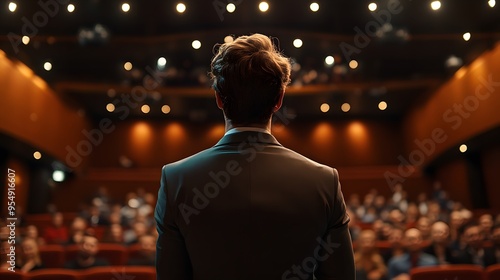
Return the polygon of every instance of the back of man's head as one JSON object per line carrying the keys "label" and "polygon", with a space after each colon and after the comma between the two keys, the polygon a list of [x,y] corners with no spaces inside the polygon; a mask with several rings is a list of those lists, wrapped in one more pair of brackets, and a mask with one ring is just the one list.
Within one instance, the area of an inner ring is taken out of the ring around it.
{"label": "back of man's head", "polygon": [[242,36],[237,38],[232,42],[220,45],[211,63],[211,74],[214,89],[221,99],[225,116],[237,125],[262,124],[267,122],[273,113],[273,109],[278,102],[281,95],[290,81],[291,66],[289,60],[282,55],[273,44],[269,37],[261,34],[254,34],[250,36]]}

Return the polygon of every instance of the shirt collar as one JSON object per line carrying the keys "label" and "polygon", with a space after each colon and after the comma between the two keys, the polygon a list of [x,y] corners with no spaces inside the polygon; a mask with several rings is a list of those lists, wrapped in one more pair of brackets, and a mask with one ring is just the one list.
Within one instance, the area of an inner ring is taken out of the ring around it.
{"label": "shirt collar", "polygon": [[271,134],[269,131],[263,128],[253,127],[235,127],[225,132],[224,136],[240,132],[249,131],[264,133]]}

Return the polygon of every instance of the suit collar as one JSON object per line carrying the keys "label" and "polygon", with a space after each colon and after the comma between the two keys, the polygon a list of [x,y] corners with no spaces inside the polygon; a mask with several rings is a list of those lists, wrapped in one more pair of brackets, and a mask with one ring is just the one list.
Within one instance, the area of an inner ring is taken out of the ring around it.
{"label": "suit collar", "polygon": [[282,146],[276,139],[274,136],[268,133],[265,133],[253,131],[241,131],[243,132],[238,132],[225,135],[221,138],[215,146],[228,145],[239,145],[242,143],[259,143],[273,145]]}

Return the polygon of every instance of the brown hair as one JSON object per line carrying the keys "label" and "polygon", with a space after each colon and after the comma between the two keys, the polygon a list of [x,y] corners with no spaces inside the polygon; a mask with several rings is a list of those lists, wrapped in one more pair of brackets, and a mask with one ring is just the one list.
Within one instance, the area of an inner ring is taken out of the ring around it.
{"label": "brown hair", "polygon": [[226,117],[236,124],[242,125],[247,124],[261,124],[267,122],[273,112],[273,107],[277,104],[280,94],[290,82],[290,71],[291,67],[289,59],[283,56],[276,48],[269,37],[261,34],[255,34],[248,36],[240,36],[232,42],[220,45],[211,63],[211,70],[210,75],[213,81],[212,86],[221,99]]}

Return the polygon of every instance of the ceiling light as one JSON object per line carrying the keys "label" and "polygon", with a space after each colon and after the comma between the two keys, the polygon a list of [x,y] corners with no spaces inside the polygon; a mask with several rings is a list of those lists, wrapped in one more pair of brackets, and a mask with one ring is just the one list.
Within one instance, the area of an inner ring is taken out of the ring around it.
{"label": "ceiling light", "polygon": [[161,109],[161,111],[165,114],[166,114],[170,113],[171,109],[169,105],[163,105]]}
{"label": "ceiling light", "polygon": [[303,43],[301,39],[295,39],[293,42],[294,47],[299,48],[303,45]]}
{"label": "ceiling light", "polygon": [[133,66],[131,62],[125,62],[123,67],[124,67],[125,70],[128,71],[132,70]]}
{"label": "ceiling light", "polygon": [[130,4],[126,3],[123,3],[121,7],[123,12],[127,12],[129,11],[131,7],[130,8]]}
{"label": "ceiling light", "polygon": [[30,40],[30,37],[26,36],[23,36],[22,39],[22,43],[25,45],[29,44]]}
{"label": "ceiling light", "polygon": [[227,3],[226,9],[229,13],[233,13],[234,12],[236,8],[235,4],[231,3],[229,3],[228,5]]}
{"label": "ceiling light", "polygon": [[459,150],[461,153],[465,153],[466,152],[468,148],[467,145],[463,144],[461,146],[460,144]]}
{"label": "ceiling light", "polygon": [[325,103],[321,104],[320,108],[321,112],[325,113],[329,111],[330,109],[330,108],[329,104]]}
{"label": "ceiling light", "polygon": [[73,4],[69,4],[67,7],[68,12],[70,13],[74,12],[75,8],[75,7]]}
{"label": "ceiling light", "polygon": [[349,67],[352,69],[356,69],[358,66],[359,65],[357,61],[355,60],[351,60],[349,63]]}
{"label": "ceiling light", "polygon": [[496,3],[496,1],[494,0],[489,0],[488,3],[488,4],[491,8],[495,7]]}
{"label": "ceiling light", "polygon": [[341,110],[344,112],[348,112],[351,108],[350,104],[348,103],[343,103],[341,106]]}
{"label": "ceiling light", "polygon": [[39,151],[35,151],[33,154],[33,157],[37,160],[41,159],[42,155]]}
{"label": "ceiling light", "polygon": [[166,65],[167,61],[164,57],[160,57],[159,59],[158,57],[157,63],[157,67],[161,69],[163,69]]}
{"label": "ceiling light", "polygon": [[186,10],[186,5],[183,3],[179,3],[176,5],[176,9],[178,13],[184,13]]}
{"label": "ceiling light", "polygon": [[311,11],[316,12],[319,10],[319,4],[315,2],[314,2],[310,4],[310,7]]}
{"label": "ceiling light", "polygon": [[44,64],[44,68],[46,71],[50,71],[52,68],[52,64],[49,62],[45,62]]}
{"label": "ceiling light", "polygon": [[230,43],[234,41],[234,38],[231,36],[229,35],[225,37],[224,40],[225,43]]}
{"label": "ceiling light", "polygon": [[463,38],[465,41],[469,41],[471,37],[471,34],[468,32],[467,32],[463,34]]}
{"label": "ceiling light", "polygon": [[192,40],[192,45],[193,49],[200,49],[201,47],[201,42],[198,40],[194,40],[193,42]]}
{"label": "ceiling light", "polygon": [[378,105],[378,108],[382,111],[386,110],[388,106],[386,102],[385,101],[381,101]]}
{"label": "ceiling light", "polygon": [[15,12],[17,8],[17,4],[14,2],[10,2],[8,6],[9,11],[11,12]]}
{"label": "ceiling light", "polygon": [[377,4],[373,2],[368,5],[368,9],[373,12],[374,11],[377,9]]}
{"label": "ceiling light", "polygon": [[269,8],[269,4],[266,2],[261,2],[259,5],[259,10],[262,12],[266,12]]}
{"label": "ceiling light", "polygon": [[63,182],[65,179],[65,173],[63,171],[59,170],[54,170],[56,171],[53,171],[52,177],[53,181],[58,182]]}
{"label": "ceiling light", "polygon": [[430,5],[432,10],[436,10],[435,11],[441,8],[441,2],[439,1],[432,1]]}
{"label": "ceiling light", "polygon": [[145,104],[146,105],[141,106],[141,110],[144,114],[148,114],[150,111],[150,106]]}
{"label": "ceiling light", "polygon": [[334,57],[332,56],[327,56],[325,59],[325,63],[328,65],[333,65],[334,63]]}
{"label": "ceiling light", "polygon": [[112,111],[113,113],[115,109],[115,105],[111,103],[108,103],[106,106],[106,110],[111,113]]}

